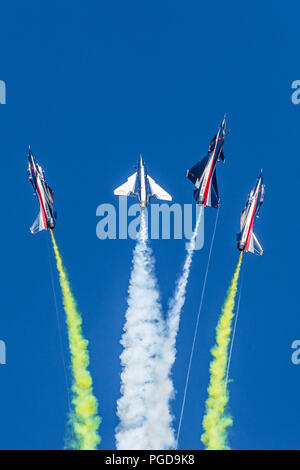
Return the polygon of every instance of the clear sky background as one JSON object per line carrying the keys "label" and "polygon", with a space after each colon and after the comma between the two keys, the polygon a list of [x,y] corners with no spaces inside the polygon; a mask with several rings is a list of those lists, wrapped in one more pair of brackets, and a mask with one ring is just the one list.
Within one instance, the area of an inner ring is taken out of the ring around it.
{"label": "clear sky background", "polygon": [[[7,105],[0,105],[2,251],[0,337],[7,344],[7,365],[0,365],[0,449],[63,449],[68,406],[67,395],[49,267],[50,236],[46,231],[32,237],[28,230],[39,210],[26,174],[26,157],[28,144],[45,170],[47,179],[54,191],[58,219],[55,233],[84,321],[84,332],[89,341],[91,371],[103,421],[100,430],[103,449],[115,449],[116,402],[120,394],[120,345],[134,242],[130,240],[100,241],[96,236],[96,207],[104,202],[117,204],[112,191],[129,176],[140,152],[144,155],[150,175],[173,196],[174,202],[192,203],[192,185],[185,177],[185,170],[206,154],[208,144],[225,112],[232,131],[224,147],[226,163],[217,167],[221,202],[219,220],[197,340],[180,441],[180,449],[199,449],[210,358],[218,315],[238,258],[235,236],[239,226],[239,217],[249,191],[262,167],[267,188],[265,203],[254,231],[266,251],[262,258],[249,254],[244,256],[244,278],[240,312],[231,366],[230,408],[234,421],[228,437],[233,449],[299,449],[299,387],[300,367],[291,363],[291,343],[300,337],[298,294],[299,264],[299,133],[300,107],[291,103],[291,82],[299,78],[299,2],[219,1],[65,1],[12,1],[1,4],[0,42],[1,46],[0,77],[7,84]],[[178,353],[173,373],[177,394],[172,406],[177,427],[187,365],[216,210],[206,209],[205,248],[195,254],[178,339]],[[184,240],[158,240],[151,243],[156,259],[156,270],[164,309],[167,304],[184,259]],[[65,357],[69,360],[60,291],[54,271]],[[50,250],[50,259],[54,269],[54,257]]]}

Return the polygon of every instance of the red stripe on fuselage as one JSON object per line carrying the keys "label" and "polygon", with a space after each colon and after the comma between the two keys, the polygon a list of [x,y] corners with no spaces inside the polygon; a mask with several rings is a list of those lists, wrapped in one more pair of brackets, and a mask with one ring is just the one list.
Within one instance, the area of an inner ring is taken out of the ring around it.
{"label": "red stripe on fuselage", "polygon": [[217,144],[219,139],[220,129],[219,130],[216,139],[214,152],[212,158],[212,162],[209,175],[207,181],[206,187],[204,193],[204,201],[203,205],[206,206],[207,204],[208,195],[210,184],[211,186],[211,181],[214,164],[214,160],[217,148]]}
{"label": "red stripe on fuselage", "polygon": [[251,239],[253,229],[254,219],[255,214],[256,210],[258,195],[260,191],[261,190],[258,190],[254,207],[253,213],[251,217],[251,221],[249,227],[246,243],[246,245],[244,251],[246,251],[246,253],[249,249],[249,247]]}
{"label": "red stripe on fuselage", "polygon": [[41,193],[38,182],[38,178],[36,178],[37,185],[36,183],[37,188],[40,205],[40,209],[41,211],[44,224],[46,230],[48,229],[48,225],[47,221],[46,212],[44,207],[43,200],[41,194]]}

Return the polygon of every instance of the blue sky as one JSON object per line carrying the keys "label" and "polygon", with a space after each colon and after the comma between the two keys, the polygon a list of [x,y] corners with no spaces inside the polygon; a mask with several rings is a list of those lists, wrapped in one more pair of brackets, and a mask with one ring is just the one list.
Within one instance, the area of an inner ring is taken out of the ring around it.
{"label": "blue sky", "polygon": [[[1,53],[0,78],[7,84],[7,105],[0,105],[0,121],[2,176],[0,191],[2,206],[2,246],[0,339],[7,344],[7,364],[0,366],[0,449],[59,449],[63,447],[68,403],[49,268],[49,232],[32,236],[28,230],[37,212],[37,204],[26,176],[26,156],[28,145],[45,169],[48,182],[54,189],[58,219],[55,233],[84,321],[84,332],[90,343],[91,371],[103,421],[101,431],[103,449],[115,448],[114,429],[117,424],[116,407],[120,384],[120,338],[123,326],[131,259],[134,242],[130,240],[99,240],[96,236],[96,207],[103,202],[116,203],[112,190],[128,177],[139,153],[143,153],[150,174],[173,195],[174,202],[192,203],[192,185],[185,178],[185,170],[203,156],[220,120],[226,111],[232,132],[225,143],[226,164],[218,167],[219,190],[222,198],[217,232],[197,341],[181,435],[180,449],[202,449],[200,440],[211,348],[213,344],[217,318],[238,257],[235,240],[241,210],[260,169],[264,169],[267,194],[256,233],[265,250],[263,258],[245,255],[243,291],[231,369],[230,408],[234,422],[228,438],[233,449],[299,449],[299,368],[291,363],[291,343],[300,336],[297,294],[299,261],[298,177],[300,168],[298,142],[300,107],[291,103],[291,82],[299,78],[298,30],[299,2],[273,2],[268,7],[257,1],[201,2],[159,1],[103,2],[60,1],[42,2],[7,1],[1,7]],[[174,371],[174,381],[177,393],[172,407],[177,425],[187,365],[215,213],[214,209],[206,209],[205,248],[195,254],[178,339],[178,353]],[[152,242],[163,305],[167,304],[184,259],[184,240],[158,240]],[[65,355],[68,359],[65,327],[57,276],[54,270]]]}

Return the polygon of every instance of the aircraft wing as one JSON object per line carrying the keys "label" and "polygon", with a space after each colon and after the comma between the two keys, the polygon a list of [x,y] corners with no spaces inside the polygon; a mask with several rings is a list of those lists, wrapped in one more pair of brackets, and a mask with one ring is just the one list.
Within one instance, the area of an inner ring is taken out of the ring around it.
{"label": "aircraft wing", "polygon": [[208,157],[204,157],[204,158],[191,168],[187,171],[187,177],[198,189],[200,186],[201,180],[203,176],[204,171],[208,162]]}
{"label": "aircraft wing", "polygon": [[137,174],[136,172],[128,178],[126,183],[123,184],[114,190],[114,195],[123,196],[127,196],[134,195],[135,193],[135,191]]}
{"label": "aircraft wing", "polygon": [[47,201],[53,206],[54,198],[53,192],[49,185],[45,182],[44,183],[45,193],[47,197]]}
{"label": "aircraft wing", "polygon": [[262,184],[259,197],[258,202],[256,213],[256,216],[259,217],[258,215],[262,205],[264,201],[265,193],[265,186],[266,185]]}
{"label": "aircraft wing", "polygon": [[153,196],[161,200],[172,201],[172,196],[169,194],[161,187],[148,175],[147,176],[150,188],[151,194],[151,196]]}
{"label": "aircraft wing", "polygon": [[250,242],[249,249],[248,251],[252,253],[257,254],[261,256],[263,253],[263,249],[254,233],[252,231],[252,234]]}
{"label": "aircraft wing", "polygon": [[219,206],[220,200],[219,194],[217,181],[216,176],[216,171],[215,171],[212,178],[211,202],[211,206],[215,208],[216,208]]}
{"label": "aircraft wing", "polygon": [[222,148],[220,155],[219,154],[219,158],[224,162],[225,162],[225,158],[224,153]]}
{"label": "aircraft wing", "polygon": [[46,230],[47,228],[45,225],[42,215],[41,210],[30,228],[30,232],[33,234],[40,232],[38,231]]}
{"label": "aircraft wing", "polygon": [[248,213],[248,204],[244,209],[242,213],[241,212],[240,223],[240,230],[242,231],[245,225]]}

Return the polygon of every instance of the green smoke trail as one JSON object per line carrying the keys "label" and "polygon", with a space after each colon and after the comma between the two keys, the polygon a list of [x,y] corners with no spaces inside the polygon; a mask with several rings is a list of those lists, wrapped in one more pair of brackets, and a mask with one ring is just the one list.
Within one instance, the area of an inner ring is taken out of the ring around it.
{"label": "green smoke trail", "polygon": [[97,415],[98,411],[98,404],[93,392],[92,379],[88,369],[89,363],[88,341],[83,337],[82,328],[82,317],[78,310],[60,254],[52,231],[50,231],[53,245],[62,293],[68,331],[69,344],[71,355],[71,361],[73,377],[72,390],[72,402],[74,409],[70,417],[74,433],[74,438],[70,444],[73,449],[80,450],[96,450],[101,439],[98,433],[101,418]]}
{"label": "green smoke trail", "polygon": [[230,287],[229,287],[216,330],[216,343],[211,352],[213,359],[210,365],[210,381],[208,389],[208,397],[206,401],[206,411],[203,420],[203,427],[205,432],[202,434],[201,439],[207,450],[222,450],[229,449],[227,442],[227,427],[232,426],[232,419],[230,415],[225,413],[225,409],[228,402],[228,394],[226,384],[226,370],[228,354],[228,347],[230,339],[232,319],[234,315],[233,313],[238,280],[242,261],[242,256],[243,252],[241,252],[239,259]]}

